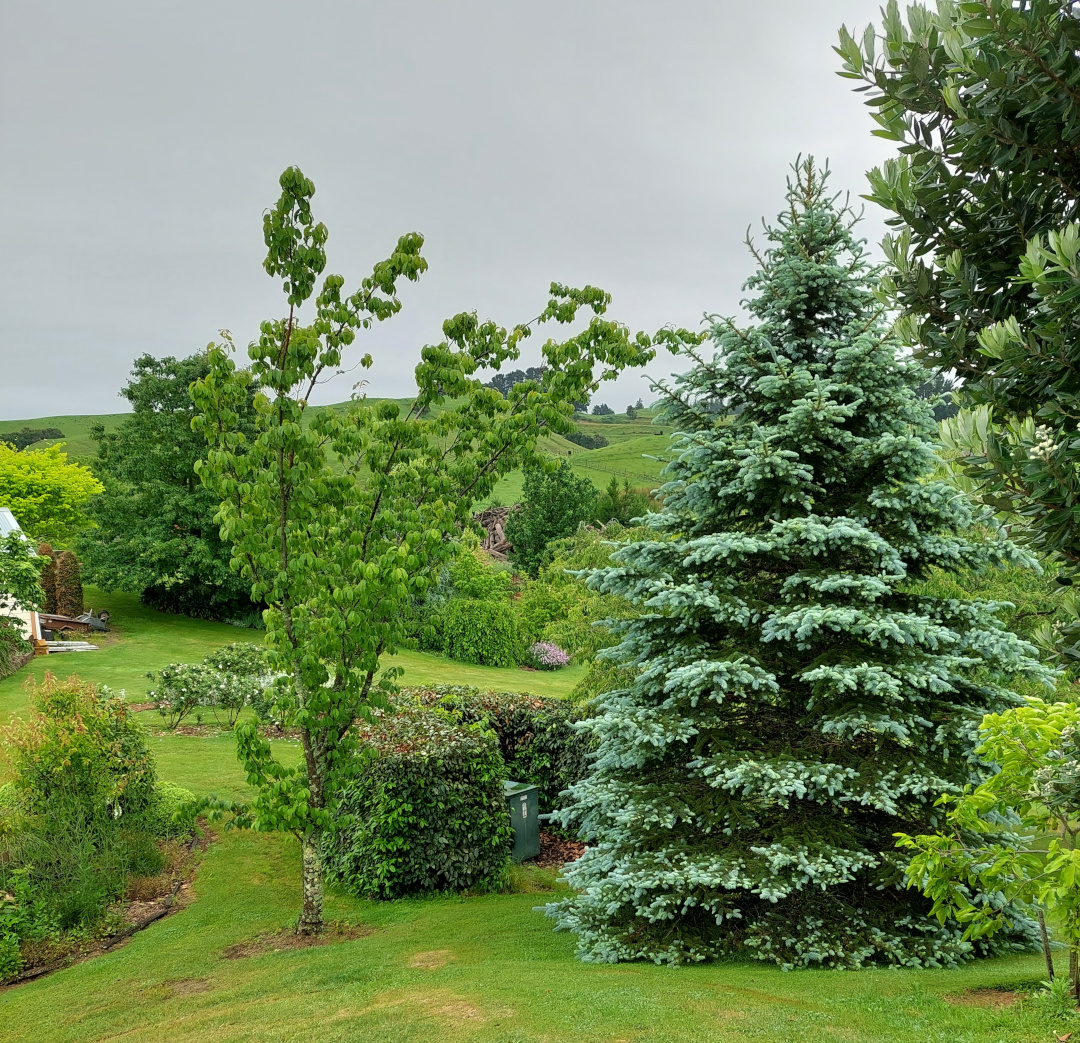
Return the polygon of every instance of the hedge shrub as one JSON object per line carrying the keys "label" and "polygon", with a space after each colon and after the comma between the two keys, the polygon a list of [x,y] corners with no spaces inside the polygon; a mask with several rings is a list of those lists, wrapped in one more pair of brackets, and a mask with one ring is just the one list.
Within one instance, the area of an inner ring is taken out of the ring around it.
{"label": "hedge shrub", "polygon": [[592,736],[576,729],[573,724],[585,716],[583,708],[568,701],[519,693],[482,692],[475,688],[460,686],[433,686],[405,690],[422,705],[445,711],[463,724],[490,728],[497,737],[508,779],[529,782],[539,788],[541,814],[557,808],[559,793],[588,775],[591,770],[591,756],[595,746]]}
{"label": "hedge shrub", "polygon": [[74,618],[84,613],[84,598],[81,577],[81,566],[75,554],[70,551],[62,551],[56,559],[56,612],[60,615]]}
{"label": "hedge shrub", "polygon": [[509,818],[502,787],[506,772],[495,736],[477,726],[463,726],[438,713],[413,706],[375,717],[362,728],[363,753],[371,757],[337,801],[338,826],[324,854],[328,876],[359,896],[387,899],[427,892],[490,889],[502,885],[507,871],[511,838]]}
{"label": "hedge shrub", "polygon": [[30,652],[32,647],[23,635],[21,622],[11,617],[4,615],[0,615],[0,680],[15,672],[25,660],[25,656]]}
{"label": "hedge shrub", "polygon": [[444,654],[459,662],[502,667],[514,666],[521,658],[523,651],[517,619],[512,607],[508,602],[455,599],[447,603],[443,616]]}
{"label": "hedge shrub", "polygon": [[459,539],[458,553],[440,571],[436,583],[414,605],[412,636],[416,638],[421,649],[445,654],[447,650],[446,615],[448,606],[455,601],[466,600],[509,603],[513,593],[514,581],[507,565],[493,562],[487,554],[481,550],[476,533],[466,532]]}
{"label": "hedge shrub", "polygon": [[40,555],[49,559],[42,570],[40,580],[44,593],[44,600],[42,611],[48,614],[55,614],[57,610],[57,597],[56,593],[57,573],[57,553],[48,542],[44,542],[39,545],[38,551]]}

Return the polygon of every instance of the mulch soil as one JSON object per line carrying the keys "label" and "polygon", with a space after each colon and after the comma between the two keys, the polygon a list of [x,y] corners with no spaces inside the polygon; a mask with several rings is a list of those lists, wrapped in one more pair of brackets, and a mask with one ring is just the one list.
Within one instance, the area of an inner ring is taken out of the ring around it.
{"label": "mulch soil", "polygon": [[565,864],[579,858],[584,852],[586,845],[578,841],[563,839],[546,830],[540,830],[540,854],[528,863],[543,868],[561,868]]}
{"label": "mulch soil", "polygon": [[337,924],[329,923],[325,930],[316,935],[300,935],[293,931],[281,931],[236,943],[223,949],[220,954],[227,959],[239,959],[277,952],[329,945],[341,942],[354,940],[372,934],[376,928],[366,925]]}

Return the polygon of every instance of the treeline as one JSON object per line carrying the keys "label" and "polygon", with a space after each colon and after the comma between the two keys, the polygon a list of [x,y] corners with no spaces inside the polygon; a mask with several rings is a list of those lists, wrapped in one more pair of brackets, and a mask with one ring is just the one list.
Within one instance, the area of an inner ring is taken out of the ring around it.
{"label": "treeline", "polygon": [[24,427],[20,430],[15,432],[0,432],[0,441],[7,444],[20,451],[43,440],[64,438],[63,432],[56,428],[36,428]]}

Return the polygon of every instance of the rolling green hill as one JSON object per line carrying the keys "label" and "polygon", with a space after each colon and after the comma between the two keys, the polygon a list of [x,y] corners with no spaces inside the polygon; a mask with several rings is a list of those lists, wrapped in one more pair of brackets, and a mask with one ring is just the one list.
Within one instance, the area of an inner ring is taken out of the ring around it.
{"label": "rolling green hill", "polygon": [[18,431],[26,427],[34,429],[56,428],[63,432],[63,439],[44,440],[35,444],[34,448],[64,443],[69,459],[85,463],[96,455],[96,446],[90,436],[90,427],[99,422],[108,430],[114,430],[127,414],[121,413],[97,415],[70,415],[12,420],[0,420],[0,434]]}
{"label": "rolling green hill", "polygon": [[[588,478],[600,489],[605,488],[613,474],[621,481],[628,480],[633,486],[656,487],[662,463],[645,455],[663,456],[668,444],[667,433],[653,424],[649,414],[641,414],[634,421],[624,416],[578,418],[577,427],[582,433],[602,435],[610,444],[602,449],[585,449],[558,435],[545,436],[540,443],[541,450],[549,455],[568,458],[576,473]],[[113,430],[122,422],[126,413],[96,415],[69,415],[0,421],[0,433],[14,432],[24,428],[57,428],[63,432],[64,438],[39,442],[33,448],[63,443],[70,459],[88,464],[96,454],[96,447],[90,435],[91,426],[99,422],[108,430]],[[496,487],[490,501],[507,505],[516,502],[522,497],[523,473],[516,471],[503,478]],[[343,413],[351,403],[343,402],[329,407]],[[404,408],[410,405],[411,399],[395,399]]]}

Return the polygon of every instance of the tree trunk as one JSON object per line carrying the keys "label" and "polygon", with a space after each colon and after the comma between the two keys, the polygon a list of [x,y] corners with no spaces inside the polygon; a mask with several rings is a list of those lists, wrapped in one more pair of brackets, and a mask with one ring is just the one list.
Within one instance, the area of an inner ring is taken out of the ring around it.
{"label": "tree trunk", "polygon": [[1052,982],[1054,979],[1054,971],[1052,955],[1043,910],[1038,907],[1037,914],[1038,922],[1040,930],[1041,941],[1048,974],[1048,980]]}
{"label": "tree trunk", "polygon": [[323,924],[322,832],[320,828],[309,832],[302,841],[302,909],[297,930],[299,935],[314,935],[321,932]]}
{"label": "tree trunk", "polygon": [[1070,978],[1070,984],[1076,1001],[1080,1006],[1080,953],[1075,944],[1070,947],[1070,966],[1069,970]]}

